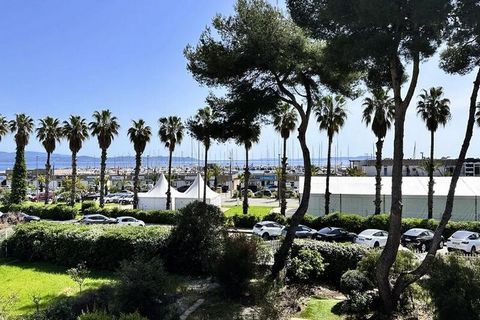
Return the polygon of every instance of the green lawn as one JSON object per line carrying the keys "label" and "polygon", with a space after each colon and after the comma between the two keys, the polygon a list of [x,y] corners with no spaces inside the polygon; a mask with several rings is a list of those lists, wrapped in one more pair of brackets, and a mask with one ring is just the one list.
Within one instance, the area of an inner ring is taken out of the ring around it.
{"label": "green lawn", "polygon": [[343,319],[341,316],[337,315],[332,312],[332,308],[341,301],[334,299],[325,299],[317,297],[313,297],[309,299],[309,300],[305,309],[300,314],[297,318],[312,320],[339,320]]}
{"label": "green lawn", "polygon": [[[261,206],[249,206],[248,212],[249,214],[257,216],[262,217],[270,213],[270,211],[275,207]],[[225,217],[230,217],[236,215],[242,215],[243,213],[243,209],[241,205],[237,206],[229,207],[229,208],[225,213]]]}
{"label": "green lawn", "polygon": [[[31,263],[9,262],[4,260],[0,260],[0,298],[5,298],[14,293],[16,296],[16,300],[9,311],[14,315],[31,313],[35,310],[35,306],[32,301],[32,296],[36,295],[41,298],[40,302],[42,307],[46,305],[60,295],[76,295],[79,290],[77,284],[70,279],[66,272],[67,268],[57,266],[46,263]],[[84,289],[95,288],[112,281],[112,275],[109,273],[104,273],[92,272],[90,276],[85,282]]]}

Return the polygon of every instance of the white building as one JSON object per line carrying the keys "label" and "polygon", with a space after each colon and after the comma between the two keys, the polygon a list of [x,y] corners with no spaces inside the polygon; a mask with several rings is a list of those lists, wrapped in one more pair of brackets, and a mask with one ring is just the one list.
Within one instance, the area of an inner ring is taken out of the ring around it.
{"label": "white building", "polygon": [[[374,214],[375,184],[375,177],[330,177],[330,211],[359,214],[365,216]],[[480,177],[460,177],[457,185],[452,216],[452,220],[476,220],[480,219],[477,199],[480,195]],[[402,187],[403,217],[410,217],[427,218],[427,211],[428,177],[404,177]],[[326,183],[326,176],[314,176],[312,180],[312,185],[308,213],[315,215],[324,215],[324,198]],[[434,189],[434,218],[439,219],[443,212],[450,183],[451,177],[436,177]],[[391,204],[391,177],[382,177],[381,206],[382,212],[389,213]],[[300,194],[303,194],[303,185],[304,177],[300,177]]]}

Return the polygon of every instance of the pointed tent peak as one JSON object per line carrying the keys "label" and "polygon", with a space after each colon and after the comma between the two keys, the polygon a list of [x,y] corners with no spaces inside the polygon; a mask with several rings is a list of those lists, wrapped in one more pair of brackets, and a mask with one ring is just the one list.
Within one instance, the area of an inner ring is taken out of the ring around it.
{"label": "pointed tent peak", "polygon": [[[160,172],[160,175],[155,185],[151,190],[146,193],[141,194],[141,196],[152,197],[166,197],[166,193],[168,189],[168,182],[164,174]],[[171,194],[172,198],[176,197],[180,194],[175,188],[171,187]]]}
{"label": "pointed tent peak", "polygon": [[[200,173],[197,173],[197,175],[194,181],[190,187],[182,194],[182,197],[187,198],[203,198],[203,192],[204,180]],[[214,198],[219,196],[220,195],[212,190],[207,186],[206,189],[206,194],[207,198]]]}

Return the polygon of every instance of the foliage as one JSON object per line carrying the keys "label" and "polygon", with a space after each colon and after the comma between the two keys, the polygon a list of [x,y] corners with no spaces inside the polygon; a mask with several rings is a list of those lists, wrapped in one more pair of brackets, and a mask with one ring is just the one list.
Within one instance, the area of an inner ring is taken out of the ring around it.
{"label": "foliage", "polygon": [[87,267],[102,269],[115,269],[122,260],[129,258],[133,255],[154,256],[163,252],[169,232],[169,228],[159,227],[139,228],[135,227],[101,226],[87,226],[41,222],[39,223],[18,225],[16,231],[8,241],[9,253],[18,259],[32,261],[47,261],[67,266],[74,266],[81,262],[86,262]]}
{"label": "foliage", "polygon": [[91,208],[84,209],[83,213],[84,215],[93,214],[101,214],[106,216],[115,218],[122,216],[130,216],[143,221],[146,223],[172,225],[176,224],[178,215],[177,211],[169,210],[151,210],[129,209],[122,209],[117,207],[111,208]]}
{"label": "foliage", "polygon": [[433,305],[435,306],[437,319],[441,320],[446,319],[462,319],[469,320],[480,319],[480,315],[478,311],[480,307],[480,270],[477,259],[469,259],[452,254],[445,257],[437,257],[429,276],[425,283],[426,288],[429,290],[432,300]]}
{"label": "foliage", "polygon": [[340,288],[341,292],[348,295],[352,295],[356,292],[362,292],[373,288],[373,284],[363,271],[355,270],[347,270],[342,276],[340,280]]}
{"label": "foliage", "polygon": [[[412,251],[408,250],[399,250],[395,261],[391,269],[390,275],[393,279],[399,276],[403,272],[409,271],[414,269],[418,265],[417,259]],[[364,273],[368,278],[371,282],[376,283],[375,273],[376,265],[382,251],[374,249],[376,250],[371,250],[362,257],[358,264],[358,270]]]}
{"label": "foliage", "polygon": [[223,287],[226,294],[232,297],[238,297],[247,292],[250,280],[255,276],[260,256],[260,240],[254,237],[249,237],[243,234],[239,234],[226,237],[225,239],[224,248],[217,265],[215,274],[219,282]]}
{"label": "foliage", "polygon": [[190,274],[203,274],[212,272],[212,268],[220,255],[221,251],[221,247],[225,237],[224,216],[218,207],[200,202],[196,201],[179,210],[177,225],[173,229],[168,240],[167,260],[166,261],[169,270]]}
{"label": "foliage", "polygon": [[292,258],[289,266],[287,271],[291,279],[295,281],[311,284],[318,282],[319,279],[321,279],[322,274],[325,269],[322,256],[319,251],[307,247],[305,248],[301,248],[296,256]]}
{"label": "foliage", "polygon": [[350,168],[350,167],[346,169],[346,174],[349,176],[357,176],[355,177],[361,176],[365,176],[365,174],[360,168],[356,167]]}
{"label": "foliage", "polygon": [[120,312],[132,312],[139,311],[142,315],[147,315],[152,318],[157,318],[160,316],[159,311],[159,306],[164,298],[166,292],[167,276],[163,266],[163,262],[158,258],[154,257],[146,259],[137,258],[132,261],[126,261],[121,262],[120,267],[117,272],[118,282],[116,289],[115,299],[116,307]]}
{"label": "foliage", "polygon": [[137,312],[133,313],[127,314],[121,314],[118,320],[148,320],[148,318],[143,317]]}
{"label": "foliage", "polygon": [[82,292],[82,288],[84,284],[90,273],[85,263],[81,262],[75,267],[67,270],[67,273],[74,282],[76,282],[79,287],[79,292],[81,293]]}
{"label": "foliage", "polygon": [[100,311],[96,311],[94,312],[90,312],[81,314],[78,318],[77,320],[112,320],[113,318],[112,316],[107,314],[108,313]]}
{"label": "foliage", "polygon": [[82,201],[81,206],[81,210],[80,210],[84,215],[85,213],[85,211],[93,209],[98,210],[98,203],[96,201],[90,200],[88,201]]}
{"label": "foliage", "polygon": [[355,269],[358,263],[368,250],[366,248],[356,245],[350,245],[309,240],[303,240],[299,241],[296,241],[292,247],[291,260],[298,256],[299,252],[303,249],[308,249],[316,251],[320,254],[323,259],[324,271],[321,276],[321,279],[334,284],[339,284],[341,276],[348,270]]}
{"label": "foliage", "polygon": [[45,205],[40,203],[36,204],[28,203],[23,204],[14,204],[7,206],[0,207],[0,211],[5,212],[22,212],[31,215],[37,216],[43,219],[55,220],[59,221],[70,220],[74,219],[77,214],[78,214],[78,210],[61,204],[53,205]]}
{"label": "foliage", "polygon": [[9,203],[15,204],[19,204],[24,201],[26,197],[27,187],[27,176],[25,160],[25,153],[24,149],[17,148],[14,167],[13,172],[11,186],[10,198]]}

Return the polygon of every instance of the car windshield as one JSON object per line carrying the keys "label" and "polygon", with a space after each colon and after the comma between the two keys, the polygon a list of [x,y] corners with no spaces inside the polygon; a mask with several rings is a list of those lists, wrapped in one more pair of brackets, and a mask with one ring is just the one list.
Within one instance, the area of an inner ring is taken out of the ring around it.
{"label": "car windshield", "polygon": [[422,229],[411,229],[404,233],[406,234],[403,235],[410,236],[417,236],[424,232],[426,230]]}
{"label": "car windshield", "polygon": [[359,236],[368,236],[373,235],[373,234],[378,232],[378,230],[368,229],[369,230],[365,230],[360,233]]}
{"label": "car windshield", "polygon": [[459,239],[464,239],[470,236],[473,233],[466,231],[459,231],[455,232],[452,236],[452,238]]}
{"label": "car windshield", "polygon": [[334,230],[337,230],[335,229],[333,229],[329,227],[325,227],[327,228],[323,228],[319,230],[319,233],[324,234],[328,234],[333,233]]}

